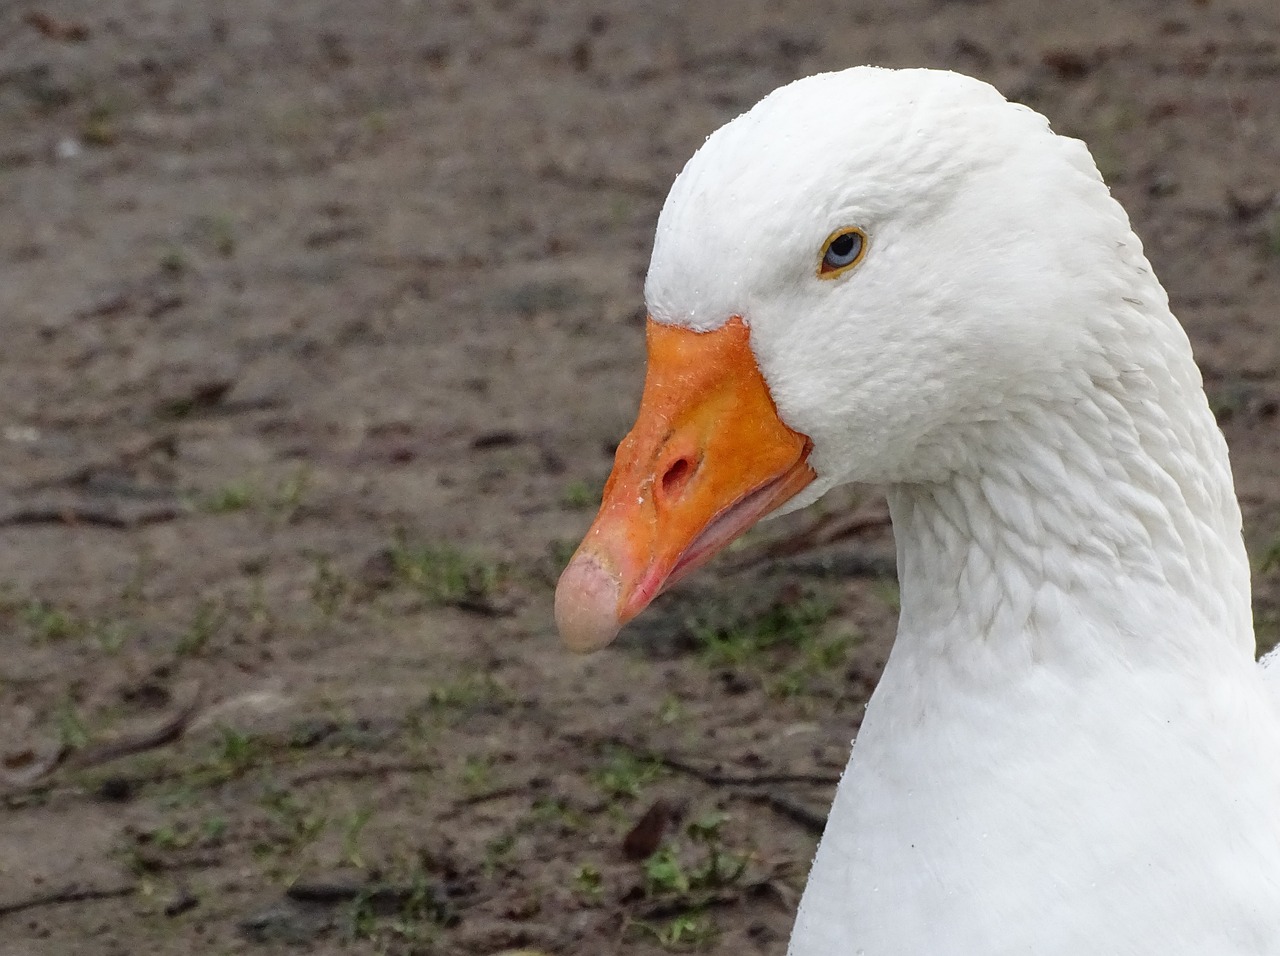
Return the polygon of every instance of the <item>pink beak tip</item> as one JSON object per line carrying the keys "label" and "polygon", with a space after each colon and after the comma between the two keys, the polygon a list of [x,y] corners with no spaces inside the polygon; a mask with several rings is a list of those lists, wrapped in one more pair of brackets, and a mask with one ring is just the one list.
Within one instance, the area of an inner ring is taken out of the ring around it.
{"label": "pink beak tip", "polygon": [[620,581],[605,569],[592,554],[577,554],[561,575],[556,589],[554,610],[556,623],[562,640],[567,647],[578,653],[588,653],[602,648],[615,638],[621,627],[618,612]]}

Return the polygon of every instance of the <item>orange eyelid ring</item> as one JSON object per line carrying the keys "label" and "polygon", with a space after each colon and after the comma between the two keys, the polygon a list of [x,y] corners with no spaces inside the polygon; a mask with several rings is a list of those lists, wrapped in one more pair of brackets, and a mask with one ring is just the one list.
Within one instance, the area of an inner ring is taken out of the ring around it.
{"label": "orange eyelid ring", "polygon": [[811,441],[782,422],[750,346],[749,330],[741,318],[734,317],[717,329],[705,332],[647,321],[648,368],[636,424],[619,446],[598,515],[560,579],[555,598],[556,622],[564,642],[574,650],[589,651],[605,645],[661,591],[710,559],[764,515],[779,507],[816,477],[808,463]]}
{"label": "orange eyelid ring", "polygon": [[[855,226],[840,227],[831,233],[823,244],[816,273],[820,279],[834,279],[857,266],[865,257],[869,244],[869,239],[865,231]],[[834,247],[837,242],[847,238],[851,240],[847,248],[837,251]]]}

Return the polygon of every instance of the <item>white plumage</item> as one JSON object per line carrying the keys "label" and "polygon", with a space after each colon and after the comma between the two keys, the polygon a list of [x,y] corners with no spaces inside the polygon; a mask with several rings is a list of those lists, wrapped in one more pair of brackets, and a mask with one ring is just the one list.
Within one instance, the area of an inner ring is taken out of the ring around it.
{"label": "white plumage", "polygon": [[[1280,694],[1255,663],[1247,561],[1224,441],[1209,410],[1190,348],[1126,218],[1081,143],[1052,134],[1045,119],[972,79],[944,72],[859,69],[809,78],[780,89],[708,139],[677,180],[661,216],[645,296],[656,321],[710,330],[739,315],[783,422],[812,440],[815,481],[790,504],[797,508],[845,481],[885,483],[897,536],[902,608],[897,642],[864,719],[812,870],[789,951],[794,956],[1013,956],[1255,956],[1280,952]],[[814,253],[833,230],[854,224],[870,237],[866,260],[839,281],[814,281]]]}

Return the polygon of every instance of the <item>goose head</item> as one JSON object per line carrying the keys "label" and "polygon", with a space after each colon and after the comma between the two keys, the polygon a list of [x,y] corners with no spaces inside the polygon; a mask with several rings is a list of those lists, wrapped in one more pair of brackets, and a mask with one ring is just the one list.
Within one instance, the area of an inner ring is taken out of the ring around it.
{"label": "goose head", "polygon": [[800,80],[776,91],[709,137],[677,178],[660,215],[645,291],[648,312],[648,371],[636,425],[620,445],[599,515],[558,583],[555,616],[564,641],[580,651],[600,647],[667,585],[694,569],[765,514],[802,507],[841,483],[932,483],[980,464],[993,423],[1025,414],[1031,404],[1052,400],[1074,376],[1087,376],[1119,297],[1134,294],[1146,261],[1116,250],[1133,237],[1082,143],[1052,134],[1044,118],[973,79],[941,71],[859,68]]}

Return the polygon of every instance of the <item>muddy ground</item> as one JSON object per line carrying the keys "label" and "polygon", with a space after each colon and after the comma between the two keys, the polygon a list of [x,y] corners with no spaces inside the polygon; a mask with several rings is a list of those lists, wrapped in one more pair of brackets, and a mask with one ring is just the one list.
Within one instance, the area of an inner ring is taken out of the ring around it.
{"label": "muddy ground", "polygon": [[[655,218],[671,178],[707,133],[789,78],[862,62],[953,67],[990,80],[1087,142],[1132,216],[1194,342],[1232,450],[1256,576],[1260,642],[1280,638],[1280,559],[1264,557],[1280,538],[1280,11],[1273,0],[1085,2],[1066,15],[1055,0],[685,3],[680,0],[597,2],[9,0],[0,4],[0,753],[0,954],[389,953],[490,954],[522,945],[561,956],[699,949],[722,954],[781,954],[821,820],[892,637],[896,600],[891,544],[874,490],[847,494],[813,514],[771,527],[670,596],[608,652],[578,660],[559,648],[549,619],[553,580],[587,521],[642,383],[642,279]],[[861,529],[815,548],[849,514]]]}

